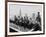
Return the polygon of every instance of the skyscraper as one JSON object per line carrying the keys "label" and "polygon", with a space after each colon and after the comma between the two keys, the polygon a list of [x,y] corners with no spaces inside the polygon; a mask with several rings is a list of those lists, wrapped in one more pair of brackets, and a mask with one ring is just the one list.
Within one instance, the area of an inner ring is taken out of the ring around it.
{"label": "skyscraper", "polygon": [[35,13],[33,13],[32,16],[33,19],[35,19]]}
{"label": "skyscraper", "polygon": [[41,21],[40,12],[38,12],[38,16],[36,17],[37,23],[38,21],[40,28],[40,32],[41,30]]}
{"label": "skyscraper", "polygon": [[21,18],[21,9],[20,7],[19,15]]}

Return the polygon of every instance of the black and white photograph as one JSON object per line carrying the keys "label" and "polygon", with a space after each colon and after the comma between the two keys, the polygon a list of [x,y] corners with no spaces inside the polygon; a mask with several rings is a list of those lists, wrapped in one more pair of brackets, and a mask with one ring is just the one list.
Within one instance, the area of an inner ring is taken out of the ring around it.
{"label": "black and white photograph", "polygon": [[8,17],[7,15],[8,20],[7,18],[8,23],[7,27],[8,31],[8,35],[13,35],[26,34],[32,34],[43,33],[43,4],[38,4],[34,3],[36,4],[32,3],[24,3],[12,2],[8,2],[7,5],[8,5],[7,10]]}

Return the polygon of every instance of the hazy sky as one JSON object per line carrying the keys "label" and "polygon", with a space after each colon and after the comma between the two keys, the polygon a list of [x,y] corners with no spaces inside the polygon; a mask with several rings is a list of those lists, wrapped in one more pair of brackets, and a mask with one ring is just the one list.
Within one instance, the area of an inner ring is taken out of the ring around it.
{"label": "hazy sky", "polygon": [[31,17],[32,17],[32,13],[35,13],[35,16],[37,16],[37,12],[40,12],[41,15],[42,11],[42,6],[40,5],[32,5],[28,6],[22,5],[16,5],[10,4],[9,6],[9,10],[10,16],[9,14],[10,18],[13,18],[15,15],[18,16],[20,12],[20,8],[21,10],[22,17],[23,16],[26,14]]}

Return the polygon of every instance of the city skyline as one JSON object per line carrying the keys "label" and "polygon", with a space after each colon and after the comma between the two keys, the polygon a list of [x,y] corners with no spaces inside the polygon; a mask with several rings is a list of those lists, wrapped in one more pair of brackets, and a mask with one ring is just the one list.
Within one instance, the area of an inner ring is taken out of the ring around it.
{"label": "city skyline", "polygon": [[[21,15],[22,17],[25,16],[26,13],[28,17],[32,17],[32,14],[35,13],[35,18],[37,16],[37,12],[40,12],[41,15],[42,10],[41,9],[42,7],[41,5],[40,6],[39,5],[37,6],[37,5],[36,6],[35,5],[31,5],[31,6],[12,5],[12,4],[9,7],[10,7],[9,9],[11,10],[9,12],[11,13],[9,14],[11,19],[11,18],[16,15],[16,16],[19,16],[20,13],[21,12]],[[36,11],[36,10],[38,10]],[[38,6],[39,6],[39,7]],[[34,9],[34,10],[33,10]],[[12,17],[11,16],[12,16]]]}

